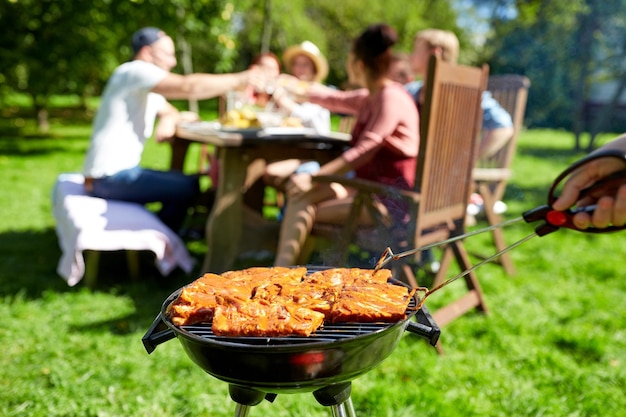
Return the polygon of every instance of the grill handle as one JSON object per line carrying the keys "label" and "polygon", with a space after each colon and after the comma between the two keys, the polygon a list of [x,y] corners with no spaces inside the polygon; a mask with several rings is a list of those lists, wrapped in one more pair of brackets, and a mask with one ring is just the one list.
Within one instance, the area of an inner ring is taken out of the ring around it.
{"label": "grill handle", "polygon": [[438,342],[441,331],[434,319],[429,312],[426,307],[423,306],[416,314],[416,321],[409,321],[407,325],[406,330],[427,340],[432,346],[436,346],[437,342]]}
{"label": "grill handle", "polygon": [[175,337],[176,335],[173,330],[166,325],[162,319],[161,313],[160,312],[151,326],[143,337],[142,340],[144,347],[148,354],[151,354],[156,348],[160,344],[168,341]]}

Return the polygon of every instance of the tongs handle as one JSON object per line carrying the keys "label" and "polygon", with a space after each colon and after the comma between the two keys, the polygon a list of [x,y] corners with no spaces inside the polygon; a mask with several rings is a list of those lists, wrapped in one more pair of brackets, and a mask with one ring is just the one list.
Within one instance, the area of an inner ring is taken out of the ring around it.
{"label": "tongs handle", "polygon": [[[598,228],[590,227],[586,229],[580,229],[573,222],[574,215],[581,212],[593,213],[596,207],[595,205],[584,206],[563,211],[552,210],[551,206],[557,198],[556,192],[565,179],[582,166],[598,159],[605,158],[617,158],[626,162],[626,156],[623,152],[615,150],[607,150],[592,154],[571,165],[556,178],[548,194],[547,204],[524,212],[522,216],[527,223],[535,222],[543,219],[545,223],[538,226],[535,231],[540,236],[553,232],[563,227],[588,233],[606,233],[626,229],[626,226],[611,226],[604,228]],[[618,188],[626,183],[626,169],[614,173],[596,182],[590,186],[580,191],[579,200],[589,197],[596,198],[603,195],[616,193]]]}

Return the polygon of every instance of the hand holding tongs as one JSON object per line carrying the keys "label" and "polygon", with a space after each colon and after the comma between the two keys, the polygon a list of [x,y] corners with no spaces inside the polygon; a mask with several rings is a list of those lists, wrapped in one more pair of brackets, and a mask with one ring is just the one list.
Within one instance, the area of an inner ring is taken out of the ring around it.
{"label": "hand holding tongs", "polygon": [[[396,254],[389,247],[383,252],[375,267],[376,271],[391,261],[423,251],[495,229],[507,226],[523,221],[530,223],[542,221],[535,229],[533,233],[514,243],[490,257],[449,279],[431,290],[422,287],[416,290],[425,292],[417,308],[422,306],[426,297],[438,289],[470,273],[479,267],[487,263],[536,236],[544,236],[562,228],[567,228],[587,233],[603,233],[624,230],[626,226],[611,226],[604,228],[593,228],[579,229],[572,220],[577,213],[584,212],[591,214],[596,209],[596,205],[576,207],[563,211],[553,210],[552,205],[557,198],[555,194],[557,190],[569,176],[582,166],[592,161],[604,158],[616,158],[626,161],[626,155],[622,152],[614,150],[608,150],[589,155],[570,166],[556,178],[548,194],[547,204],[536,207],[523,213],[520,217],[445,240]],[[620,186],[626,184],[626,169],[616,172],[580,191],[578,200],[582,200],[587,197],[594,198],[604,195],[615,194]]]}

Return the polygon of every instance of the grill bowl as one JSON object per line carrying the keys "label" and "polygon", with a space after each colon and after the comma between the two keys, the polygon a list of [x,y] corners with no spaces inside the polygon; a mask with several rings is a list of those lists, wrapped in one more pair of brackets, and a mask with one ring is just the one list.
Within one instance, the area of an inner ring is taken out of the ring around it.
{"label": "grill bowl", "polygon": [[[190,359],[206,372],[222,381],[268,393],[289,392],[311,392],[320,388],[349,381],[373,369],[392,353],[406,329],[429,339],[434,345],[439,335],[439,329],[425,309],[415,310],[417,299],[412,297],[405,319],[394,323],[349,323],[327,324],[309,337],[290,336],[286,337],[220,337],[212,333],[210,324],[175,326],[166,314],[167,307],[176,299],[183,289],[178,289],[166,299],[159,314],[142,340],[149,354],[161,343],[176,337]],[[417,313],[418,323],[410,321]],[[405,285],[395,281],[399,285]]]}

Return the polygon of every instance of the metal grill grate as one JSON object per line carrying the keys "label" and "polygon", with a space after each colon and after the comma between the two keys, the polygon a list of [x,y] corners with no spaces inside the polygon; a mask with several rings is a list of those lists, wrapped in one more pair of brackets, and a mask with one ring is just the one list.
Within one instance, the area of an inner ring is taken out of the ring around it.
{"label": "metal grill grate", "polygon": [[352,338],[381,331],[396,323],[331,323],[329,324],[324,324],[323,328],[319,329],[314,333],[307,337],[297,336],[273,337],[232,337],[216,336],[212,331],[211,324],[203,324],[188,326],[182,326],[181,330],[204,339],[243,345],[290,345],[302,343],[309,343],[330,342]]}
{"label": "metal grill grate", "polygon": [[[270,337],[237,337],[217,336],[212,331],[212,327],[210,323],[199,324],[179,327],[182,331],[199,338],[232,344],[260,346],[261,345],[270,346],[332,342],[340,340],[349,339],[382,331],[398,323],[324,323],[323,327],[319,329],[308,337],[298,336]],[[417,303],[415,297],[411,297],[407,310],[407,316],[413,312]]]}

